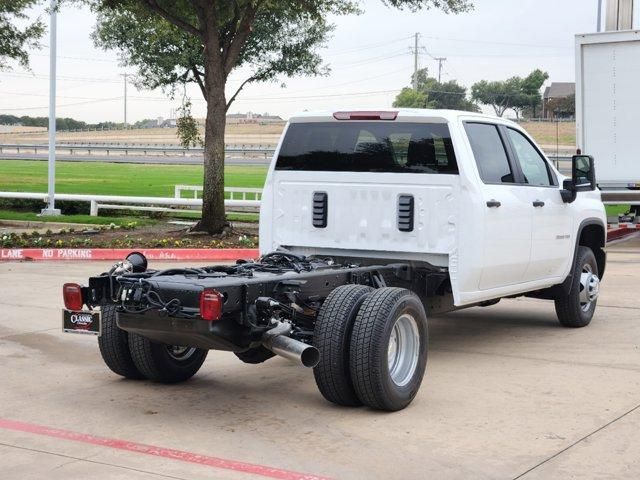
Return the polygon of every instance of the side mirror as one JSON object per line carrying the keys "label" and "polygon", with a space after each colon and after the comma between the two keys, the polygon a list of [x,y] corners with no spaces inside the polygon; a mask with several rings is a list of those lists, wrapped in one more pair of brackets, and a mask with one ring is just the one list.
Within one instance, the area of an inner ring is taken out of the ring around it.
{"label": "side mirror", "polygon": [[572,203],[576,198],[577,192],[584,191],[591,191],[596,189],[596,185],[594,161],[593,157],[586,155],[576,155],[572,157],[572,180],[564,180],[562,188],[560,192],[562,198],[565,203]]}
{"label": "side mirror", "polygon": [[596,185],[594,161],[593,156],[583,155],[576,155],[572,157],[572,179],[575,191],[577,192],[582,191],[591,191],[596,189]]}

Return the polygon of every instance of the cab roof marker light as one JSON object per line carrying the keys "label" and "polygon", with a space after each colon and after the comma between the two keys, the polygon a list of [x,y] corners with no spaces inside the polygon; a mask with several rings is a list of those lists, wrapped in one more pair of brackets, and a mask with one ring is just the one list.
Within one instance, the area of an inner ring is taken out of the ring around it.
{"label": "cab roof marker light", "polygon": [[396,120],[398,113],[397,111],[340,111],[338,112],[334,112],[333,117],[337,120],[378,120],[391,121]]}

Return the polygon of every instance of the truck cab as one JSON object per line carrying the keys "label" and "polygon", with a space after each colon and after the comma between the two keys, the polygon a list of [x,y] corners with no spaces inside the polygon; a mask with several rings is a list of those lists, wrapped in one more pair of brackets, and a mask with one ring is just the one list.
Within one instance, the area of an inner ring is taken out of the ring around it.
{"label": "truck cab", "polygon": [[306,255],[409,262],[446,269],[449,275],[454,307],[461,307],[515,295],[542,291],[562,284],[569,277],[579,245],[590,245],[603,273],[606,216],[598,189],[579,192],[570,203],[562,196],[568,179],[559,172],[520,125],[508,120],[466,112],[435,110],[402,109],[393,111],[305,113],[290,119],[275,154],[264,189],[260,223],[260,250],[265,253],[280,248]]}

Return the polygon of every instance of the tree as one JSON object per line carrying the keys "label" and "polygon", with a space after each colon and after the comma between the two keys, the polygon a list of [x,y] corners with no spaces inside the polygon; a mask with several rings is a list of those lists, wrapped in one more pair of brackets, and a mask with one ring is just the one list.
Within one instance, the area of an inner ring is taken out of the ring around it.
{"label": "tree", "polygon": [[512,78],[506,81],[492,81],[490,82],[485,80],[478,82],[472,86],[472,99],[482,104],[488,105],[492,106],[496,115],[502,117],[507,109],[511,108],[517,92],[517,88],[514,84],[516,80]]}
{"label": "tree", "polygon": [[[138,68],[138,85],[150,88],[160,87],[171,90],[181,83],[196,82],[207,104],[204,140],[204,185],[202,218],[196,229],[218,234],[226,224],[224,209],[224,140],[226,112],[244,86],[250,83],[297,75],[320,75],[327,72],[317,51],[326,41],[333,27],[328,20],[331,16],[359,13],[359,3],[355,0],[87,0],[98,14],[98,24],[94,36],[96,43],[107,49],[118,49],[121,53],[124,64]],[[432,7],[455,13],[471,8],[467,0],[381,0],[388,6],[415,10]],[[225,91],[229,74],[239,67],[249,67],[251,72],[228,99]]]}
{"label": "tree", "polygon": [[477,83],[472,86],[472,99],[483,104],[492,106],[497,116],[502,117],[507,109],[513,109],[518,118],[523,109],[527,107],[533,107],[535,112],[535,106],[539,105],[541,98],[540,89],[548,77],[547,73],[537,69],[524,78],[515,76],[503,81],[488,81],[484,80]]}
{"label": "tree", "polygon": [[547,109],[552,112],[554,118],[558,117],[560,118],[575,117],[575,95],[568,95],[570,96],[562,97],[550,98],[547,103]]}
{"label": "tree", "polygon": [[425,94],[419,91],[416,91],[412,88],[405,87],[401,91],[396,97],[393,103],[393,107],[416,108],[427,108],[427,98]]}
{"label": "tree", "polygon": [[412,84],[415,77],[417,90],[410,88],[404,88],[398,95],[393,103],[393,107],[449,109],[471,111],[475,112],[479,111],[477,105],[467,99],[467,89],[459,84],[454,80],[442,83],[436,79],[428,76],[428,69],[424,68],[417,71],[412,77]]}
{"label": "tree", "polygon": [[25,11],[36,4],[39,0],[0,0],[0,71],[9,67],[9,62],[13,60],[18,62],[22,67],[28,67],[29,62],[27,50],[29,48],[38,46],[38,41],[44,32],[44,25],[39,19],[34,22],[28,22],[22,28],[19,24],[24,23],[27,18]]}
{"label": "tree", "polygon": [[516,105],[514,105],[514,109],[518,117],[525,108],[531,108],[534,119],[536,116],[536,109],[541,103],[542,99],[540,91],[544,83],[549,77],[548,73],[544,72],[540,69],[536,69],[527,76],[521,80],[520,85],[521,92],[517,99]]}

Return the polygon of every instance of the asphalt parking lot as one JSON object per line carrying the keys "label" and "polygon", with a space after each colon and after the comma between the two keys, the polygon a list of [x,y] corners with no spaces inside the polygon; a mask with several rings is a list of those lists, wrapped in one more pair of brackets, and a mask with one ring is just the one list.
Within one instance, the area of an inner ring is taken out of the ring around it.
{"label": "asphalt parking lot", "polygon": [[559,328],[551,302],[526,299],[506,300],[493,307],[476,308],[430,319],[430,354],[425,382],[412,406],[393,415],[364,408],[350,409],[331,406],[318,393],[311,373],[278,357],[258,366],[244,365],[231,354],[212,351],[199,374],[186,384],[169,386],[120,379],[104,367],[94,338],[60,333],[61,285],[66,281],[81,281],[105,268],[104,262],[0,263],[0,478],[12,479],[124,478],[129,479],[176,478],[180,479],[301,478],[395,479],[640,478],[640,239],[612,246],[597,313],[590,327],[574,330]]}

